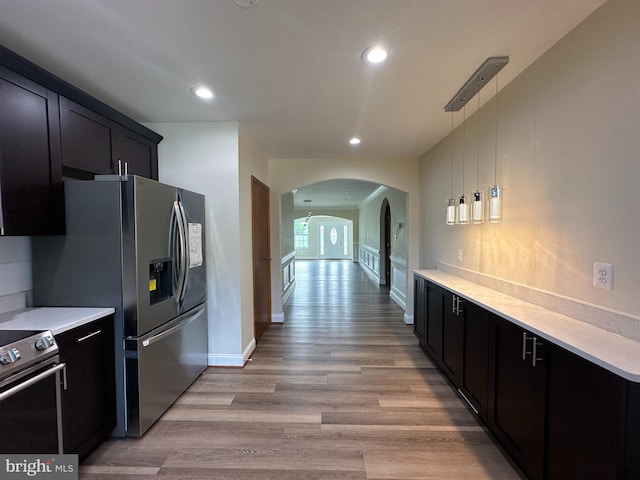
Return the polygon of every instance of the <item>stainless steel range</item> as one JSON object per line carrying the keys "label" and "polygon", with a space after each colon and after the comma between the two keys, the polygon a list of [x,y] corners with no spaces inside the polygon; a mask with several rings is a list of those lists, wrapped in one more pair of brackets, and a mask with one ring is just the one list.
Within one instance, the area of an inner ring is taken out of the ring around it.
{"label": "stainless steel range", "polygon": [[59,361],[58,347],[51,332],[8,330],[0,330],[0,423],[4,437],[0,451],[4,453],[63,453],[61,415],[61,382],[65,365]]}

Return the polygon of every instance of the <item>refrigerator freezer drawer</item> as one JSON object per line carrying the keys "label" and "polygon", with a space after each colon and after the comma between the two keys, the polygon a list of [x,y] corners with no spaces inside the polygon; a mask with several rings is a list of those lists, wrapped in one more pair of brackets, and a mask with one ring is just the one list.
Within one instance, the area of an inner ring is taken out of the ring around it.
{"label": "refrigerator freezer drawer", "polygon": [[127,406],[127,436],[139,437],[145,433],[206,368],[207,362],[207,318],[205,305],[200,305],[159,328],[142,337],[127,340],[125,345]]}

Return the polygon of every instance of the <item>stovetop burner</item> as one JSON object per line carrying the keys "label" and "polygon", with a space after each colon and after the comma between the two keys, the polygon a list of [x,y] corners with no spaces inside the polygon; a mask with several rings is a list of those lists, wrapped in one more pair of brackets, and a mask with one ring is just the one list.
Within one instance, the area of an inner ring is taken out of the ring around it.
{"label": "stovetop burner", "polygon": [[18,372],[57,354],[58,348],[56,341],[50,331],[0,330],[0,381]]}
{"label": "stovetop burner", "polygon": [[0,350],[4,346],[29,337],[41,333],[40,331],[26,330],[0,330]]}

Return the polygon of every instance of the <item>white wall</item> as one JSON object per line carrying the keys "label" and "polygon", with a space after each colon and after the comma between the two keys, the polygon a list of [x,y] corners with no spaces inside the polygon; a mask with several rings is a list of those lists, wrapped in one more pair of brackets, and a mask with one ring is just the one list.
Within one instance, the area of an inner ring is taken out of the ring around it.
{"label": "white wall", "polygon": [[[382,247],[383,243],[383,234],[382,225],[384,212],[382,211],[385,200],[388,202],[391,214],[390,229],[390,249],[391,271],[390,296],[406,311],[405,322],[412,323],[412,311],[407,308],[408,285],[413,285],[411,278],[411,271],[407,269],[408,263],[408,246],[409,242],[407,225],[408,217],[408,193],[392,188],[388,188],[369,200],[359,209],[359,228],[360,232],[359,243],[360,250],[358,254],[360,258],[360,265],[374,282],[384,283],[385,269]],[[402,224],[401,228],[396,229],[396,224]]]}
{"label": "white wall", "polygon": [[[503,223],[477,226],[446,226],[444,200],[450,194],[451,143],[447,138],[425,155],[420,162],[421,204],[424,208],[421,218],[420,267],[431,268],[441,262],[492,278],[632,315],[640,315],[640,255],[637,248],[640,235],[638,188],[640,181],[640,90],[637,86],[640,68],[640,2],[633,0],[609,0],[499,93],[497,113],[494,99],[480,110],[480,128],[475,114],[468,122],[466,139],[473,153],[466,156],[465,184],[475,186],[476,148],[480,146],[480,185],[486,187],[493,183],[495,152],[494,148],[496,112],[498,116],[497,182],[506,186]],[[595,261],[614,264],[614,289],[610,291],[592,287],[593,265]],[[461,132],[454,133],[457,152],[454,164],[454,188],[460,189],[462,170],[460,159]],[[456,262],[457,249],[463,249],[463,263]],[[481,94],[492,92],[495,85],[488,85]]]}
{"label": "white wall", "polygon": [[[239,125],[239,189],[240,241],[241,256],[240,260],[242,289],[241,293],[242,299],[241,315],[242,327],[242,345],[245,358],[255,348],[254,329],[253,287],[252,208],[252,186],[251,179],[252,175],[267,186],[268,166],[267,159],[257,147],[245,130],[243,126]],[[272,262],[271,268],[277,268],[277,262]],[[273,259],[278,257],[272,255]]]}
{"label": "white wall", "polygon": [[206,253],[209,329],[209,364],[214,365],[242,365],[243,346],[242,317],[243,310],[241,294],[243,290],[241,266],[243,252],[240,240],[241,233],[238,124],[234,122],[224,123],[154,123],[146,125],[164,137],[159,146],[159,181],[205,194],[206,201]]}

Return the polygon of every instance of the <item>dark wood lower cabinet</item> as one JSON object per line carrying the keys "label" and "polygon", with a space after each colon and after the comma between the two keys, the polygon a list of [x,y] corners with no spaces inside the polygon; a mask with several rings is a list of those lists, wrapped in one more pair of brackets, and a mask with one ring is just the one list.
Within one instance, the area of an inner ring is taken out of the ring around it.
{"label": "dark wood lower cabinet", "polygon": [[443,306],[442,329],[442,366],[445,373],[455,385],[462,382],[463,376],[463,350],[464,308],[460,298],[447,291],[443,291]]}
{"label": "dark wood lower cabinet", "polygon": [[545,395],[546,363],[542,360],[533,365],[533,335],[512,323],[492,315],[492,338],[493,352],[492,367],[493,379],[490,391],[490,408],[489,425],[494,434],[524,472],[532,479],[542,479],[544,474]]}
{"label": "dark wood lower cabinet", "polygon": [[113,316],[109,316],[55,336],[60,350],[60,360],[66,364],[66,379],[67,389],[62,391],[62,416],[64,453],[78,454],[81,460],[94,450],[113,430],[116,420]]}
{"label": "dark wood lower cabinet", "polygon": [[426,291],[427,289],[427,312],[425,333],[424,348],[438,366],[442,366],[442,338],[444,298],[442,289],[427,281]]}
{"label": "dark wood lower cabinet", "polygon": [[[426,303],[417,303],[415,312],[423,317],[422,308],[426,313],[423,348],[474,410],[524,474],[531,480],[578,480],[640,479],[640,383],[631,382],[499,316],[469,301],[462,303],[463,312],[456,315],[455,294],[423,278],[426,289],[418,294]],[[416,293],[420,284],[416,276]]]}
{"label": "dark wood lower cabinet", "polygon": [[618,376],[559,347],[548,345],[545,357],[548,362],[546,405],[547,416],[546,429],[547,452],[546,459],[546,479],[551,480],[581,480],[591,478],[600,480],[628,478],[624,473],[623,451],[627,403],[626,382]]}
{"label": "dark wood lower cabinet", "polygon": [[420,277],[416,277],[414,280],[414,333],[418,339],[421,347],[424,348],[424,344],[426,332],[427,308],[427,299],[426,280]]}
{"label": "dark wood lower cabinet", "polygon": [[489,315],[487,311],[469,301],[464,304],[464,319],[463,338],[464,342],[463,353],[463,376],[460,386],[462,392],[472,407],[478,414],[480,418],[486,421],[488,412],[489,366],[489,354],[490,350],[489,339]]}

